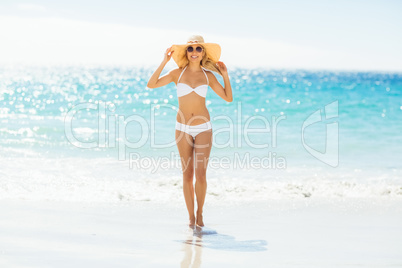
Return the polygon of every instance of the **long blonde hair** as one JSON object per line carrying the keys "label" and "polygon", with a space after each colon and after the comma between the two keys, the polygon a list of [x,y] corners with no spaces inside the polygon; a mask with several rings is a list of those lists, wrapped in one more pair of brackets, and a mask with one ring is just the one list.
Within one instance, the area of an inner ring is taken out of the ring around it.
{"label": "long blonde hair", "polygon": [[201,66],[208,70],[213,71],[219,73],[222,77],[222,74],[220,70],[216,67],[216,62],[211,61],[205,54],[201,62]]}

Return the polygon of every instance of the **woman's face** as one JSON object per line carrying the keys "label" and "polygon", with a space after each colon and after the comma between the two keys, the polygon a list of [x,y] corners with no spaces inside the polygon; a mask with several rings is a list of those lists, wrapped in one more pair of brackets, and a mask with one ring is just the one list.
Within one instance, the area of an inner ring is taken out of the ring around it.
{"label": "woman's face", "polygon": [[[200,62],[205,54],[205,50],[204,49],[201,45],[195,44],[193,45],[189,45],[187,48],[187,57],[190,62]],[[193,48],[192,52],[190,52],[189,53],[188,48],[191,47]],[[201,47],[202,51],[200,53],[199,51]]]}

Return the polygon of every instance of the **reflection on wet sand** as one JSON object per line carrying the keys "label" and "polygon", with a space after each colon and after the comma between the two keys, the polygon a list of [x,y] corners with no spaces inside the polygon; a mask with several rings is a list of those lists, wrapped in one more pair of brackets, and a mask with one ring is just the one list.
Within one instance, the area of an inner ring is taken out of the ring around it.
{"label": "reflection on wet sand", "polygon": [[253,240],[237,241],[234,236],[227,235],[216,233],[218,232],[214,230],[206,227],[198,227],[190,228],[186,240],[178,241],[183,243],[183,250],[185,254],[181,263],[181,267],[191,268],[200,267],[201,263],[201,259],[202,253],[203,248],[209,248],[219,250],[234,251],[249,252],[264,251],[268,249],[266,248],[267,242],[264,240]]}
{"label": "reflection on wet sand", "polygon": [[[180,241],[183,242],[183,246],[184,256],[181,262],[181,268],[196,268],[200,267],[201,263],[202,247],[202,240],[191,233],[189,232],[187,239],[188,240]],[[194,254],[194,259],[193,257]]]}

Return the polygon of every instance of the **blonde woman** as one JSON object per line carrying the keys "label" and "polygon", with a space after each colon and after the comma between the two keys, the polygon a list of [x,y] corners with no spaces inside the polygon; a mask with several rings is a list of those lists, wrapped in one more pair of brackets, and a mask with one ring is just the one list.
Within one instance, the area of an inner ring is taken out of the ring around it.
{"label": "blonde woman", "polygon": [[[183,175],[183,192],[185,201],[189,215],[189,226],[204,226],[203,219],[203,209],[206,193],[207,186],[206,173],[209,157],[212,145],[212,126],[210,122],[210,116],[205,103],[205,99],[207,94],[208,86],[219,96],[227,102],[233,102],[232,91],[227,69],[224,63],[219,61],[221,50],[219,44],[205,43],[203,37],[195,34],[189,38],[186,44],[180,45],[174,45],[166,50],[163,61],[151,77],[147,85],[150,89],[164,86],[172,82],[176,83],[179,106],[176,121],[176,131],[175,135],[177,147],[180,155]],[[173,69],[163,76],[159,77],[164,67],[172,56],[179,68]],[[216,72],[223,76],[224,84],[224,88],[219,82],[211,71]],[[197,205],[197,210],[195,214],[195,201],[194,194],[196,195]],[[194,192],[193,180],[194,175],[196,179]]]}

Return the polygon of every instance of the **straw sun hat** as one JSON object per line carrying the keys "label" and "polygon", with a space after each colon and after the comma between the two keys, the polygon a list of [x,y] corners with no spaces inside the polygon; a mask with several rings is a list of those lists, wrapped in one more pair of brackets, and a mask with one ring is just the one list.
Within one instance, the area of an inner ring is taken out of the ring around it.
{"label": "straw sun hat", "polygon": [[172,57],[178,66],[179,67],[183,67],[188,64],[188,60],[186,54],[187,47],[190,45],[196,44],[200,44],[205,50],[207,58],[214,63],[218,62],[221,54],[221,48],[218,44],[212,43],[205,43],[203,37],[199,35],[194,35],[190,37],[189,37],[186,44],[176,45],[172,45],[172,51],[175,51],[172,55]]}

